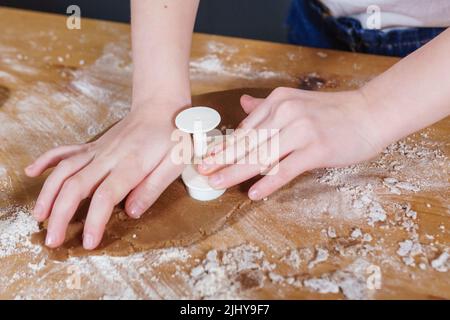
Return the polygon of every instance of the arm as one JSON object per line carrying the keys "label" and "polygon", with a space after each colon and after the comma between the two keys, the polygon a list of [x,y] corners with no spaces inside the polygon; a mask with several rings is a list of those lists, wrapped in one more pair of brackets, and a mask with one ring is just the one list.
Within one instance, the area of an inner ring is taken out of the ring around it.
{"label": "arm", "polygon": [[381,124],[389,124],[380,134],[384,144],[388,144],[416,131],[432,124],[450,114],[450,28],[441,34],[429,43],[403,59],[388,70],[365,85],[361,91],[366,98],[373,117],[383,128],[387,126]]}
{"label": "arm", "polygon": [[175,105],[183,106],[190,103],[189,68],[189,61],[192,35],[195,18],[199,0],[170,1],[166,0],[153,0],[149,1],[133,0],[131,4],[132,10],[132,40],[134,69],[133,84],[133,101],[134,107],[150,99],[165,100],[173,101]]}
{"label": "arm", "polygon": [[[278,133],[271,136],[259,138],[256,134],[233,140],[224,148],[219,145],[214,154],[204,160],[203,164],[199,166],[199,172],[209,176],[210,185],[219,188],[227,188],[268,170],[267,175],[253,185],[249,191],[249,197],[254,200],[260,200],[277,190],[303,172],[317,168],[346,166],[368,160],[377,155],[387,145],[443,118],[450,114],[450,60],[448,56],[450,49],[450,30],[447,30],[427,45],[413,53],[376,78],[359,90],[329,93],[308,91],[286,88],[277,88],[265,99],[256,99],[247,95],[241,98],[242,107],[249,115],[240,126],[245,129],[279,129]],[[260,163],[235,163],[244,158],[236,156],[249,153],[248,159],[256,159],[259,149],[263,151],[275,138],[279,141],[279,148]],[[268,169],[266,163],[270,164]]]}
{"label": "arm", "polygon": [[25,171],[28,176],[35,177],[41,174],[48,168],[56,167],[46,180],[38,197],[33,213],[38,222],[49,218],[46,240],[46,245],[53,248],[60,246],[64,241],[68,224],[83,199],[92,198],[83,231],[83,246],[87,249],[94,249],[101,241],[105,227],[115,206],[126,198],[125,209],[129,216],[137,219],[149,208],[170,183],[178,177],[184,167],[180,164],[173,164],[170,155],[174,143],[170,138],[174,128],[173,117],[177,110],[190,104],[189,71],[189,60],[192,32],[198,0],[169,1],[165,0],[133,0],[132,5],[132,32],[134,67],[132,107],[129,114],[97,140],[87,144],[59,147],[49,151],[38,158]]}

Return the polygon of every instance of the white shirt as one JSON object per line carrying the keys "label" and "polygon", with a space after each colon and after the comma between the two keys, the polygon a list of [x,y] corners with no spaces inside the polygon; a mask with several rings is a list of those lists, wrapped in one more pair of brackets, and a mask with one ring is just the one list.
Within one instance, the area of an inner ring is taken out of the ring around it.
{"label": "white shirt", "polygon": [[450,0],[320,0],[329,9],[334,17],[352,17],[359,20],[364,28],[375,29],[381,29],[405,27],[446,27],[450,26]]}

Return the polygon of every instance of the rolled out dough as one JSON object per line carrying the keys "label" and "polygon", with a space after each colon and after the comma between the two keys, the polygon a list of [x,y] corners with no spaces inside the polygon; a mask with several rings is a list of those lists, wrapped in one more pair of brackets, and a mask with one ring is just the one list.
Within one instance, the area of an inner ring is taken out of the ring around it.
{"label": "rolled out dough", "polygon": [[[116,208],[106,228],[105,234],[100,246],[95,251],[85,251],[82,246],[82,239],[83,223],[89,203],[82,204],[75,217],[69,227],[64,245],[56,250],[46,249],[52,259],[63,260],[70,256],[95,255],[107,254],[119,256],[151,249],[177,245],[189,245],[219,230],[233,214],[240,212],[251,203],[247,195],[247,185],[243,184],[229,189],[223,196],[216,200],[208,202],[200,202],[189,197],[181,180],[177,179],[168,188],[148,211],[138,220],[130,219],[120,207]],[[193,97],[193,105],[201,105],[213,107],[222,115],[222,121],[219,127],[235,128],[245,116],[239,101],[241,95],[245,93],[258,97],[266,97],[270,91],[266,89],[239,89],[202,95]],[[44,223],[43,230],[33,236],[33,241],[43,245],[46,232]]]}

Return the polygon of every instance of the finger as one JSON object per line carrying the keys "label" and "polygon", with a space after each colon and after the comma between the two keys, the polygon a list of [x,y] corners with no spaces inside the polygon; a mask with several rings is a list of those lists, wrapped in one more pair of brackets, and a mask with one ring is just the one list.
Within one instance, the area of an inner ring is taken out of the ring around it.
{"label": "finger", "polygon": [[246,94],[241,97],[240,101],[243,108],[246,113],[249,114],[256,108],[265,100],[260,98],[255,98],[249,95],[246,95]]}
{"label": "finger", "polygon": [[257,108],[254,108],[252,112],[242,121],[238,128],[247,129],[252,129],[258,126],[263,120],[267,118],[270,113],[270,111],[273,107],[298,95],[299,90],[291,88],[284,88],[280,87],[273,90],[268,97],[264,99],[259,103]]}
{"label": "finger", "polygon": [[[199,172],[206,175],[218,170],[226,164],[230,164],[241,159],[255,148],[274,136],[283,128],[287,128],[293,120],[291,117],[287,116],[285,111],[289,111],[290,105],[281,103],[277,108],[275,112],[269,112],[269,115],[265,118],[252,129],[238,129],[227,139],[225,144],[218,145],[213,148],[211,153],[204,160],[199,168]],[[290,140],[294,137],[298,137],[298,132],[293,131],[291,127],[290,131],[292,135],[285,138]],[[302,143],[302,139],[294,139],[298,142]]]}
{"label": "finger", "polygon": [[247,134],[243,138],[232,136],[226,144],[225,149],[209,157],[205,158],[203,162],[198,167],[199,172],[202,174],[208,175],[222,168],[227,165],[235,164],[260,145],[266,142],[278,132],[277,130],[269,130],[266,129],[262,130],[253,130],[247,131]]}
{"label": "finger", "polygon": [[65,180],[88,165],[93,160],[93,154],[83,153],[60,162],[59,164],[47,178],[44,183],[36,202],[33,212],[34,217],[40,222],[45,220],[49,215],[55,200]]}
{"label": "finger", "polygon": [[207,157],[213,156],[224,150],[226,146],[226,142],[227,136],[225,135],[221,136],[217,136],[215,137],[215,141],[208,146],[209,151],[208,149],[205,159]]}
{"label": "finger", "polygon": [[83,245],[86,250],[91,250],[98,246],[101,241],[105,227],[110,218],[115,205],[121,202],[133,188],[134,188],[144,179],[147,171],[143,168],[133,164],[125,160],[123,163],[118,165],[104,180],[95,191],[92,198],[84,228],[83,237]]}
{"label": "finger", "polygon": [[169,157],[166,157],[153,172],[149,175],[131,192],[127,198],[125,207],[128,214],[134,218],[139,218],[159,197],[162,193],[181,173],[183,171],[184,165],[174,165]]}
{"label": "finger", "polygon": [[39,157],[31,164],[25,168],[25,173],[30,177],[35,177],[41,174],[47,169],[56,165],[62,160],[75,155],[80,152],[86,149],[86,145],[72,145],[68,146],[61,146],[50,150],[46,152]]}
{"label": "finger", "polygon": [[209,184],[213,187],[218,189],[227,188],[233,186],[265,172],[272,167],[277,164],[280,159],[283,158],[294,150],[296,146],[292,139],[288,139],[289,133],[285,130],[266,141],[253,150],[243,159],[236,164],[227,167],[211,175],[208,180]]}
{"label": "finger", "polygon": [[54,203],[49,219],[46,241],[46,245],[52,248],[58,247],[64,242],[65,234],[69,223],[76,211],[81,201],[89,197],[99,184],[109,173],[109,168],[104,163],[96,162],[95,158],[90,164],[76,174],[66,180],[60,190]]}
{"label": "finger", "polygon": [[268,116],[270,109],[271,104],[272,105],[273,101],[267,98],[262,100],[260,104],[258,104],[258,108],[254,108],[242,122],[238,125],[237,129],[246,130],[253,129]]}
{"label": "finger", "polygon": [[310,151],[310,147],[305,149],[293,152],[272,169],[260,180],[251,187],[248,194],[251,200],[260,200],[268,196],[291,181],[296,177],[302,173],[316,168],[319,161],[319,156]]}
{"label": "finger", "polygon": [[[264,119],[266,112],[260,112],[261,114],[254,118],[247,117],[238,127],[232,134],[228,136],[228,139],[236,139],[238,140],[242,138],[247,134],[248,130],[252,128],[253,124],[256,125],[260,120],[257,119]],[[241,104],[245,112],[249,114],[253,111],[265,101],[265,99],[255,98],[249,95],[243,95],[241,98]],[[208,151],[207,156],[211,156],[216,154],[225,149],[226,143],[223,141],[213,143],[210,147],[209,145],[210,150]]]}
{"label": "finger", "polygon": [[[285,123],[277,117],[273,118],[269,117],[265,119],[252,130],[238,130],[227,138],[225,144],[215,146],[212,150],[213,150],[203,161],[198,167],[199,172],[204,175],[209,175],[228,165],[234,164],[242,159],[256,148],[265,143],[280,132],[279,128],[285,127],[289,120]],[[292,140],[297,134],[291,130],[288,131],[293,134],[290,136],[286,136],[281,140]]]}
{"label": "finger", "polygon": [[[243,94],[245,95],[242,95],[240,100],[243,108],[246,113],[249,114],[265,100],[261,98],[255,98],[249,95]],[[208,156],[213,155],[221,151],[225,148],[225,142],[223,141],[219,141],[214,143],[209,146],[210,149],[207,154]]]}

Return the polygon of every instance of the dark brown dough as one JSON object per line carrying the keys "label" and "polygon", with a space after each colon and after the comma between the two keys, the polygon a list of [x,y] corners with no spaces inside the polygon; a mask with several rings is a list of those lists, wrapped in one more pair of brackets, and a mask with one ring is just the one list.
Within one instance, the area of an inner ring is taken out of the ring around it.
{"label": "dark brown dough", "polygon": [[[168,188],[148,211],[138,220],[130,219],[120,207],[116,208],[112,217],[106,228],[105,235],[99,248],[93,251],[85,251],[82,246],[82,239],[83,223],[88,205],[87,201],[81,206],[69,227],[64,245],[56,250],[46,249],[52,259],[63,260],[70,256],[92,255],[106,254],[120,256],[155,248],[162,248],[177,245],[189,245],[219,230],[225,223],[230,216],[240,211],[245,206],[251,203],[248,198],[246,185],[237,186],[228,190],[223,196],[216,200],[207,202],[200,202],[189,197],[181,180],[177,179]],[[240,89],[202,95],[193,97],[193,105],[209,106],[218,110],[222,117],[221,127],[235,128],[246,116],[240,105],[240,96],[245,93],[258,97],[266,97],[270,91],[266,89]],[[45,236],[45,229],[33,236],[34,241],[43,244]]]}

